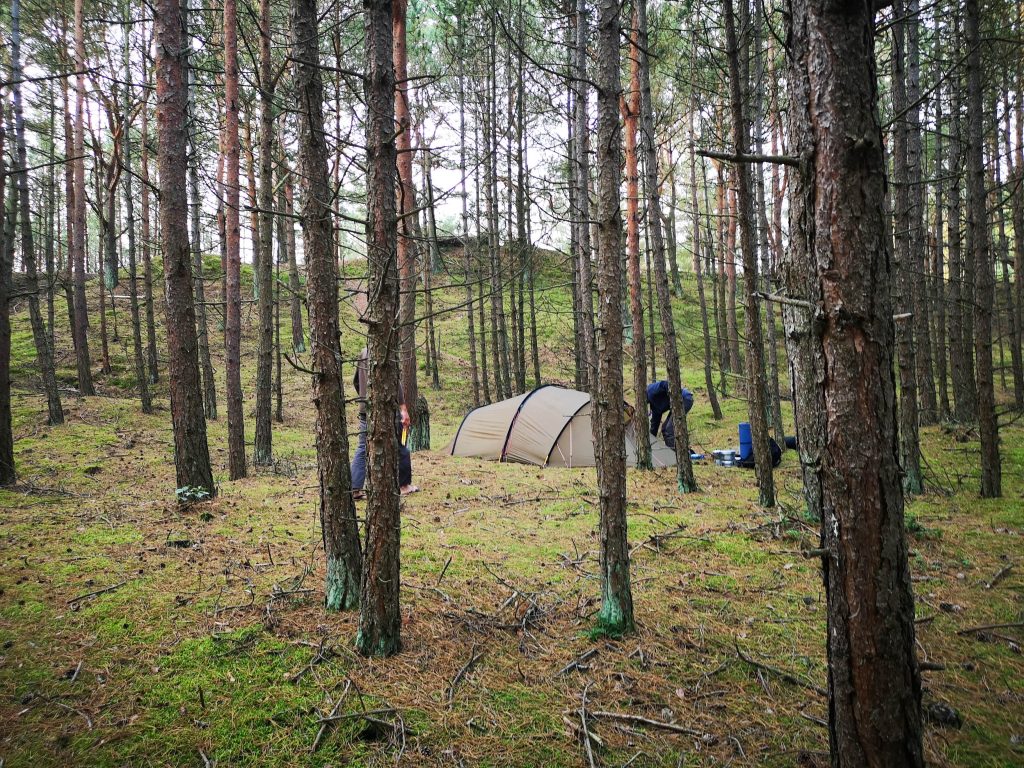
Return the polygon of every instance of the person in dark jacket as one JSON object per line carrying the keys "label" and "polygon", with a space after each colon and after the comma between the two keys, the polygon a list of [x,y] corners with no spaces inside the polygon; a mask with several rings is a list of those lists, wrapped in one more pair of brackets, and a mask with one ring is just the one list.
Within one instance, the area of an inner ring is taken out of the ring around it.
{"label": "person in dark jacket", "polygon": [[[368,380],[368,350],[364,347],[357,361],[353,384],[358,394],[359,410],[359,437],[356,450],[351,463],[352,488],[355,498],[359,499],[363,498],[366,473],[367,398]],[[405,495],[418,491],[418,487],[412,484],[411,455],[402,438],[403,433],[407,432],[410,422],[407,406],[404,401],[404,391],[399,383],[399,411],[396,415],[395,424],[396,439],[398,443],[399,457],[399,482],[401,493]]]}
{"label": "person in dark jacket", "polygon": [[[671,416],[670,391],[668,382],[663,380],[650,384],[647,388],[646,395],[650,410],[650,431],[652,436],[656,437],[660,428],[665,444],[674,449],[674,427]],[[691,391],[684,387],[681,390],[685,414],[689,412],[693,405],[694,399]],[[668,417],[662,426],[662,420],[667,413]]]}

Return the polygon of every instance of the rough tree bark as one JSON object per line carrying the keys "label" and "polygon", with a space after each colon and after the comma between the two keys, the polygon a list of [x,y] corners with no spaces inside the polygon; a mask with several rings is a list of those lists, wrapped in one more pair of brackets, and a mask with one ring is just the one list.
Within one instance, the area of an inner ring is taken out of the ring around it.
{"label": "rough tree bark", "polygon": [[787,337],[795,370],[798,429],[808,505],[822,520],[821,544],[828,613],[827,636],[831,762],[834,767],[923,766],[919,670],[915,656],[914,610],[903,521],[903,493],[899,473],[892,352],[894,333],[889,287],[892,265],[884,205],[886,183],[874,64],[874,4],[865,1],[839,6],[826,0],[791,0],[787,4],[790,104],[791,153],[800,158],[799,172],[794,174],[790,226],[792,241],[783,267],[789,295],[809,302],[810,310],[785,306]]}
{"label": "rough tree bark", "polygon": [[646,0],[636,0],[641,99],[640,113],[641,146],[643,154],[648,200],[647,215],[663,341],[663,346],[670,391],[670,408],[675,430],[675,448],[677,471],[677,488],[682,493],[691,492],[697,488],[689,450],[689,434],[682,398],[677,340],[666,271],[665,245],[662,230],[662,216],[658,180],[657,144],[655,135],[653,102],[651,89],[646,4]]}
{"label": "rough tree bark", "polygon": [[327,161],[328,153],[323,122],[323,87],[319,61],[317,0],[293,0],[291,7],[292,54],[295,58],[293,86],[297,109],[299,140],[299,182],[301,186],[303,244],[305,249],[312,363],[312,397],[316,410],[315,428],[320,491],[319,508],[327,566],[325,602],[329,611],[356,608],[362,563],[355,507],[352,494],[338,319],[338,275],[333,242],[333,226]]}
{"label": "rough tree bark", "polygon": [[639,53],[637,35],[637,12],[634,8],[633,28],[629,32],[629,53],[630,85],[628,96],[621,100],[625,127],[626,200],[627,204],[626,225],[627,230],[626,245],[629,297],[629,313],[633,330],[633,383],[636,408],[633,421],[636,445],[636,469],[649,470],[653,468],[650,442],[648,409],[646,405],[647,373],[647,358],[640,262],[640,219],[637,131],[640,103]]}
{"label": "rough tree bark", "polygon": [[596,44],[597,140],[598,194],[598,268],[597,384],[594,400],[594,439],[597,446],[597,474],[600,502],[600,517],[602,604],[597,623],[608,633],[618,634],[634,631],[634,622],[630,575],[626,507],[625,425],[623,415],[622,240],[622,219],[619,193],[621,182],[621,126],[619,120],[619,104],[622,89],[619,79],[620,4],[616,0],[599,0]]}
{"label": "rough tree bark", "polygon": [[398,455],[395,428],[399,382],[399,328],[396,321],[399,308],[399,286],[397,245],[398,223],[396,215],[395,71],[392,55],[392,0],[364,0],[365,24],[365,80],[367,172],[367,233],[368,285],[372,286],[367,309],[369,373],[368,386],[369,394],[367,448],[368,490],[364,567],[362,572],[360,610],[356,647],[364,655],[391,656],[401,649],[400,578],[400,498],[398,484]]}
{"label": "rough tree bark", "polygon": [[11,335],[9,298],[13,277],[13,249],[9,246],[7,205],[6,196],[7,188],[6,156],[5,100],[0,98],[0,486],[11,486],[16,480],[16,469],[13,450],[10,374],[10,357]]}
{"label": "rough tree bark", "polygon": [[[125,87],[122,109],[123,134],[122,139],[122,163],[124,170],[123,208],[125,215],[127,235],[128,282],[132,332],[132,353],[137,386],[143,413],[152,413],[152,404],[143,350],[137,267],[137,250],[134,207],[135,203],[133,183],[134,179],[132,161],[131,122],[132,103],[130,34],[125,34],[123,56]],[[127,29],[131,29],[131,12],[126,7],[125,20],[128,24]]]}
{"label": "rough tree bark", "polygon": [[416,202],[412,176],[413,162],[411,113],[409,95],[407,37],[406,31],[408,0],[393,0],[390,6],[392,14],[392,39],[395,83],[394,100],[394,113],[397,126],[396,146],[399,181],[398,193],[398,266],[400,282],[399,317],[401,380],[411,420],[410,437],[410,450],[429,447],[429,440],[425,446],[415,434],[418,423],[418,377],[416,351],[416,292],[417,282],[416,255],[417,251],[412,230]]}
{"label": "rough tree bark", "polygon": [[258,349],[257,353],[255,435],[253,454],[254,465],[265,466],[272,464],[272,386],[274,333],[273,246],[273,211],[274,203],[273,176],[274,123],[273,104],[275,87],[271,57],[271,38],[270,0],[260,0],[259,13],[260,38],[258,83],[260,98],[259,170],[258,213],[260,256],[255,277],[258,286]]}
{"label": "rough tree bark", "polygon": [[235,480],[246,477],[243,403],[240,370],[241,309],[240,210],[239,76],[237,50],[237,0],[224,0],[223,8],[225,87],[225,106],[226,236],[227,251],[226,264],[226,294],[225,353],[229,480]]}
{"label": "rough tree bark", "polygon": [[306,349],[302,311],[302,289],[297,260],[297,252],[293,218],[294,198],[292,176],[284,149],[280,154],[280,168],[282,192],[284,202],[283,231],[287,253],[288,282],[292,347],[294,353],[304,353]]}
{"label": "rough tree bark", "polygon": [[29,200],[27,149],[26,145],[21,83],[23,76],[21,61],[20,0],[11,0],[11,58],[12,88],[16,152],[14,156],[15,164],[11,171],[18,189],[21,243],[21,256],[27,280],[27,294],[30,322],[36,353],[37,364],[47,402],[48,424],[56,426],[65,422],[56,379],[52,352],[39,304],[37,267]]}
{"label": "rough tree bark", "polygon": [[[140,206],[143,268],[143,280],[147,341],[147,367],[150,384],[155,384],[159,379],[159,372],[155,320],[155,307],[153,295],[153,276],[151,252],[149,155],[149,96],[150,88],[143,88],[143,100],[141,110],[140,191],[141,195]],[[147,56],[143,55],[142,60],[143,81],[148,85],[147,69]]]}
{"label": "rough tree bark", "polygon": [[588,111],[589,92],[587,71],[588,15],[586,0],[576,0],[575,73],[573,100],[575,111],[574,135],[575,139],[575,157],[572,165],[574,170],[576,210],[573,216],[578,226],[578,251],[575,255],[578,267],[580,308],[580,326],[582,330],[581,387],[584,391],[596,392],[596,361],[591,259],[590,212],[590,129]]}
{"label": "rough tree bark", "polygon": [[84,117],[86,97],[85,76],[87,66],[85,53],[83,0],[75,0],[74,6],[76,86],[76,106],[73,157],[74,169],[74,223],[72,245],[72,258],[74,265],[74,296],[76,355],[78,389],[82,395],[94,395],[88,339],[88,312],[85,289],[86,212],[84,142]]}
{"label": "rough tree bark", "polygon": [[940,87],[935,103],[936,114],[935,173],[935,214],[932,274],[933,286],[933,301],[936,307],[933,337],[936,342],[936,370],[938,377],[938,397],[939,419],[945,421],[951,417],[949,394],[947,360],[947,339],[946,308],[948,300],[944,265],[945,237],[944,179],[946,174],[943,132],[945,128],[942,111],[943,91]]}
{"label": "rough tree bark", "polygon": [[[769,447],[769,414],[758,286],[758,257],[753,229],[755,222],[753,191],[751,185],[749,163],[738,163],[733,169],[736,182],[737,211],[739,215],[740,237],[745,298],[745,328],[747,345],[748,409],[760,503],[763,507],[773,507],[776,503],[771,451]],[[732,0],[725,0],[725,23],[731,102],[733,143],[736,155],[748,155],[749,135],[744,112],[746,81],[740,74],[740,56],[746,54],[746,45],[741,49],[736,29]]]}
{"label": "rough tree bark", "polygon": [[169,365],[174,374],[169,381],[177,487],[204,489],[212,498],[216,493],[210,463],[201,393],[187,230],[186,171],[186,88],[183,65],[184,50],[183,29],[179,0],[159,0],[155,7],[154,22],[156,42],[156,79],[160,206],[159,213],[166,291],[166,322]]}
{"label": "rough tree bark", "polygon": [[[189,119],[188,140],[190,149],[188,167],[190,206],[190,234],[192,253],[194,290],[196,311],[198,352],[203,383],[203,395],[204,411],[208,420],[217,420],[217,403],[214,371],[211,358],[203,257],[201,245],[200,215],[202,207],[199,183],[199,167],[202,159],[199,151],[196,108],[197,84],[195,68],[191,66],[190,56],[187,51],[185,61],[187,69],[186,79],[188,86],[187,106]],[[184,0],[182,8],[187,32],[192,24],[190,0]]]}
{"label": "rough tree bark", "polygon": [[[971,270],[965,257],[963,230],[963,193],[962,188],[964,155],[963,151],[962,80],[957,72],[951,84],[952,106],[951,115],[949,181],[948,197],[949,205],[948,225],[949,241],[949,306],[950,371],[954,401],[954,417],[958,422],[969,423],[975,419],[977,411],[972,344],[966,322],[973,299],[973,285],[969,289],[967,273]],[[958,11],[954,10],[952,22],[956,44],[953,50],[959,50],[962,39]]]}
{"label": "rough tree bark", "polygon": [[[715,420],[722,420],[723,415],[713,383],[711,338],[710,333],[703,275],[703,262],[700,214],[696,170],[699,161],[695,149],[693,126],[695,109],[691,109],[690,120],[691,157],[690,180],[693,210],[693,240],[695,276],[700,310],[704,345],[704,364],[705,384]],[[710,250],[710,243],[706,247]]]}
{"label": "rough tree bark", "polygon": [[[915,331],[914,270],[912,235],[916,232],[911,200],[910,141],[910,125],[906,118],[897,121],[893,143],[895,243],[892,286],[893,308],[900,317],[896,322],[897,357],[899,378],[899,431],[905,492],[916,495],[923,491],[919,437],[919,419]],[[898,115],[908,111],[906,79],[906,52],[905,5],[902,0],[895,0],[894,13],[897,19],[893,26],[893,109]]]}
{"label": "rough tree bark", "polygon": [[467,327],[470,369],[474,407],[479,407],[481,403],[480,376],[477,361],[474,314],[473,270],[469,245],[469,224],[467,178],[466,124],[465,63],[465,6],[457,6],[458,79],[460,155],[459,156],[462,238],[462,249],[465,274]]}
{"label": "rough tree bark", "polygon": [[998,429],[994,392],[992,362],[992,310],[994,298],[993,267],[990,251],[990,233],[986,208],[985,178],[983,148],[984,129],[983,124],[982,71],[979,0],[966,0],[966,40],[969,52],[967,61],[968,169],[969,240],[972,246],[976,281],[976,293],[973,304],[977,402],[981,451],[981,495],[985,498],[1001,497],[1001,472]]}

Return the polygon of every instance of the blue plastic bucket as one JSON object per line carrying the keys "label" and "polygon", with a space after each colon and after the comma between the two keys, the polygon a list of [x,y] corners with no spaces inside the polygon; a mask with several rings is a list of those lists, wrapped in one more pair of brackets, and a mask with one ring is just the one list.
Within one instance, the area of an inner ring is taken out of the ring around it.
{"label": "blue plastic bucket", "polygon": [[745,461],[750,459],[753,452],[751,427],[749,422],[741,422],[738,427],[740,450],[740,460]]}

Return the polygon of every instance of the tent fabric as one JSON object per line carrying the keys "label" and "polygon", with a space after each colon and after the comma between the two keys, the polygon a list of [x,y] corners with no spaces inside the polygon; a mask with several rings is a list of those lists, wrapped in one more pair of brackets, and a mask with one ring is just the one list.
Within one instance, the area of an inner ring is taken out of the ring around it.
{"label": "tent fabric", "polygon": [[[555,467],[587,467],[596,465],[591,419],[592,407],[590,394],[552,385],[547,385],[520,396],[475,409],[468,413],[449,447],[450,455]],[[652,459],[655,467],[675,466],[675,453],[659,439],[652,439]],[[635,466],[636,456],[635,434],[631,424],[626,429],[625,447],[628,466]]]}

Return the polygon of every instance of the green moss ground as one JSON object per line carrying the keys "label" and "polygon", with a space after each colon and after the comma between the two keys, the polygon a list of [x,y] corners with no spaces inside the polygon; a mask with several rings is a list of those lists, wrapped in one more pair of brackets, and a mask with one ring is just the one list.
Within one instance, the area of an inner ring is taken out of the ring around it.
{"label": "green moss ground", "polygon": [[[824,698],[741,661],[735,649],[819,686],[825,685],[823,597],[818,567],[799,552],[816,545],[815,525],[803,514],[796,457],[789,452],[776,474],[782,505],[769,513],[758,508],[752,472],[697,465],[698,493],[678,496],[672,471],[630,472],[628,480],[637,634],[613,640],[593,633],[599,598],[596,488],[593,470],[549,470],[447,457],[443,450],[470,404],[463,314],[439,321],[443,389],[422,388],[431,405],[434,450],[413,457],[421,493],[406,500],[402,516],[403,653],[390,660],[363,660],[353,653],[354,614],[328,615],[321,608],[324,567],[316,509],[317,485],[308,380],[285,365],[285,422],[274,430],[275,469],[227,483],[225,421],[210,423],[209,438],[221,495],[215,502],[176,507],[166,380],[157,387],[157,414],[139,414],[123,342],[111,345],[114,373],[97,379],[100,396],[84,399],[65,394],[66,426],[45,427],[26,315],[14,317],[14,426],[21,487],[0,492],[0,752],[4,766],[204,765],[259,766],[381,765],[576,766],[586,763],[577,727],[584,690],[590,710],[619,711],[684,725],[705,736],[684,736],[591,718],[600,764],[642,766],[825,765]],[[963,714],[962,730],[926,725],[927,758],[934,765],[1009,766],[1024,762],[1024,672],[1019,627],[959,636],[967,626],[1021,622],[1024,597],[1024,429],[1014,425],[1003,430],[1004,499],[977,498],[977,434],[938,427],[922,431],[930,492],[908,505],[912,573],[917,598],[919,655],[946,668],[924,673],[924,702],[950,704]],[[692,443],[706,450],[733,444],[747,404],[735,397],[724,400],[725,421],[714,422],[704,393],[695,302],[691,289],[676,306],[686,381],[698,394],[690,420]],[[571,382],[570,299],[556,263],[540,274],[538,325],[545,381]],[[387,709],[376,726],[354,715],[328,728],[312,754],[320,723],[342,697],[338,714]],[[243,377],[251,441],[255,336],[247,328]],[[342,305],[344,350],[351,357],[363,346],[353,308]],[[74,359],[58,326],[57,356],[61,381],[74,385]],[[582,670],[559,671],[589,649],[597,651]],[[475,652],[483,655],[450,694],[453,681]],[[462,297],[456,290],[442,292],[437,303],[455,305]],[[985,584],[1010,563],[1014,567],[990,590]],[[358,282],[361,264],[351,262],[346,277]],[[98,369],[98,322],[90,339]]]}

